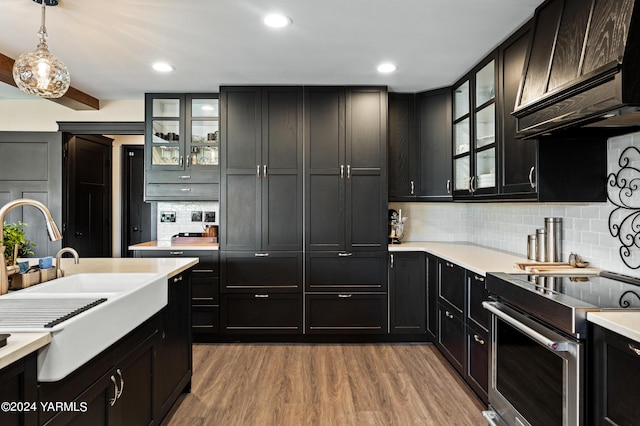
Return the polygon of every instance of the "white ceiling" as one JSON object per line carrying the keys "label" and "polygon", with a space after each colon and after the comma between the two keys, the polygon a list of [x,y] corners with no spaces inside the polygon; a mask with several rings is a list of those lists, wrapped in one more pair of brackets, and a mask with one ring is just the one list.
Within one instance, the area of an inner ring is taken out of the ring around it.
{"label": "white ceiling", "polygon": [[[60,0],[59,6],[47,8],[48,43],[51,52],[63,60],[71,72],[72,86],[101,100],[120,99],[142,99],[144,92],[217,92],[222,84],[381,84],[396,92],[413,92],[450,85],[530,17],[541,0]],[[31,0],[2,0],[0,6],[0,52],[14,59],[24,52],[35,49],[40,21],[40,5]],[[291,17],[293,25],[277,31],[266,27],[260,22],[263,15],[277,10]],[[149,65],[160,59],[175,65],[175,71],[167,75],[156,74]],[[390,75],[380,75],[375,67],[384,60],[397,64],[397,71]],[[0,98],[20,97],[18,89],[0,83]]]}

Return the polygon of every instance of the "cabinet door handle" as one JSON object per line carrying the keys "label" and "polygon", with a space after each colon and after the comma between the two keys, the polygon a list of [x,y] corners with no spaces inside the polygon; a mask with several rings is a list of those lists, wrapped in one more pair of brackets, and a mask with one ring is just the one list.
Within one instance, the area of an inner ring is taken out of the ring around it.
{"label": "cabinet door handle", "polygon": [[474,275],[474,279],[477,281],[484,282],[485,280],[485,278],[477,275]]}
{"label": "cabinet door handle", "polygon": [[116,379],[114,375],[111,375],[110,378],[114,386],[114,397],[109,399],[109,403],[112,408],[115,404],[119,396],[119,390],[118,385]]}
{"label": "cabinet door handle", "polygon": [[447,318],[451,319],[455,318],[453,317],[455,316],[448,311],[445,311],[445,314]]}
{"label": "cabinet door handle", "polygon": [[169,254],[173,256],[179,256],[184,254],[184,252],[180,251],[170,251],[170,253]]}
{"label": "cabinet door handle", "polygon": [[268,176],[267,169],[267,165],[265,165],[267,164],[263,165],[263,178],[265,178],[265,180]]}
{"label": "cabinet door handle", "polygon": [[532,189],[534,189],[536,188],[536,184],[537,183],[533,182],[533,175],[535,168],[535,166],[532,166],[529,173],[529,182]]}
{"label": "cabinet door handle", "polygon": [[186,161],[186,167],[189,168],[191,164],[192,159],[192,155],[190,153],[188,156],[187,154]]}
{"label": "cabinet door handle", "polygon": [[414,195],[415,189],[415,185],[413,179],[410,183],[410,195]]}
{"label": "cabinet door handle", "polygon": [[184,179],[182,180],[189,179],[192,177],[189,175],[182,175],[178,177],[180,178],[178,179]]}
{"label": "cabinet door handle", "polygon": [[486,342],[482,339],[476,334],[473,335],[475,342],[479,343],[480,345],[484,345],[485,343]]}
{"label": "cabinet door handle", "polygon": [[350,179],[351,177],[351,165],[347,165],[347,179]]}
{"label": "cabinet door handle", "polygon": [[342,257],[349,257],[353,255],[351,252],[341,252],[337,254],[339,255],[337,256]]}
{"label": "cabinet door handle", "polygon": [[256,178],[259,179],[260,177],[260,165],[257,165],[256,168]]}
{"label": "cabinet door handle", "polygon": [[269,253],[254,253],[254,257],[268,257],[269,255]]}
{"label": "cabinet door handle", "polygon": [[344,165],[340,165],[340,179],[344,179]]}
{"label": "cabinet door handle", "polygon": [[257,298],[269,298],[269,294],[255,294],[254,297]]}
{"label": "cabinet door handle", "polygon": [[454,266],[452,263],[446,262],[445,261],[445,265],[448,267],[453,268]]}
{"label": "cabinet door handle", "polygon": [[394,269],[394,254],[391,254],[390,257],[390,268]]}
{"label": "cabinet door handle", "polygon": [[338,298],[351,298],[352,296],[352,294],[338,294]]}
{"label": "cabinet door handle", "polygon": [[630,343],[628,345],[629,349],[635,353],[636,355],[640,356],[640,348],[638,348],[634,345]]}
{"label": "cabinet door handle", "polygon": [[184,159],[183,156],[180,156],[179,159],[179,163],[180,167],[183,167],[184,163]]}
{"label": "cabinet door handle", "polygon": [[174,277],[173,282],[176,283],[181,282],[183,280],[183,276],[182,275],[178,275],[180,276]]}
{"label": "cabinet door handle", "polygon": [[116,371],[119,377],[120,383],[120,387],[118,393],[117,398],[118,400],[121,396],[123,392],[125,382],[124,381],[122,373],[120,369],[117,369]]}
{"label": "cabinet door handle", "polygon": [[448,194],[451,194],[451,179],[448,179],[446,183],[446,189]]}

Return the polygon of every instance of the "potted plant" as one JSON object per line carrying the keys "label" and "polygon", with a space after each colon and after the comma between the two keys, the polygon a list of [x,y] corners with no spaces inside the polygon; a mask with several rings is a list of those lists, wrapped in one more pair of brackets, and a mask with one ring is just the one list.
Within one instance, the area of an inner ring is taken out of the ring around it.
{"label": "potted plant", "polygon": [[5,247],[5,257],[7,265],[13,264],[14,249],[15,245],[18,245],[18,257],[23,257],[35,254],[32,250],[36,245],[26,238],[26,233],[24,229],[27,224],[20,221],[12,224],[5,222],[3,224],[3,243]]}

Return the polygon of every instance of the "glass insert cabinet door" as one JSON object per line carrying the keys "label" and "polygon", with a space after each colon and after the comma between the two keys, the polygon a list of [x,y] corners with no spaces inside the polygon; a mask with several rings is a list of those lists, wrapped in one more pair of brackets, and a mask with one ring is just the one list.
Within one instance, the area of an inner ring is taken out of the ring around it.
{"label": "glass insert cabinet door", "polygon": [[195,98],[190,100],[188,107],[188,113],[190,124],[190,140],[189,166],[215,166],[219,165],[219,100],[216,98]]}
{"label": "glass insert cabinet door", "polygon": [[454,118],[453,127],[453,156],[454,160],[453,169],[453,188],[454,192],[468,190],[471,173],[471,140],[471,130],[470,91],[470,82],[467,80],[454,89],[453,98],[453,114]]}
{"label": "glass insert cabinet door", "polygon": [[152,132],[151,161],[152,165],[157,166],[179,166],[182,158],[181,150],[183,145],[182,137],[180,134],[180,99],[153,99],[152,104],[152,117],[151,128]]}

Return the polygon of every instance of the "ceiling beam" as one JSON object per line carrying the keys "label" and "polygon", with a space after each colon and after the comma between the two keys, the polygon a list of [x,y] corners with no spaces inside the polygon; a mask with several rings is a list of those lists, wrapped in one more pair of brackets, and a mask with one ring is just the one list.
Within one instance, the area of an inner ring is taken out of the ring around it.
{"label": "ceiling beam", "polygon": [[[65,106],[75,110],[99,110],[99,100],[83,92],[72,87],[69,87],[68,91],[62,97],[49,100]],[[15,60],[0,53],[0,81],[15,87],[17,86],[13,78],[12,71]]]}

